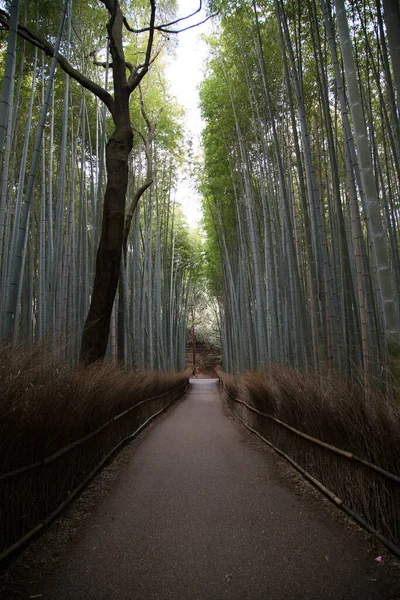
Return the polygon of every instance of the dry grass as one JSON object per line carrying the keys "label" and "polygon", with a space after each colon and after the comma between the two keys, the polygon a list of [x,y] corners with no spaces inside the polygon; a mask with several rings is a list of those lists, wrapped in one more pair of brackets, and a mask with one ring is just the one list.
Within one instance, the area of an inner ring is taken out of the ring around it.
{"label": "dry grass", "polygon": [[187,375],[181,373],[139,372],[127,372],[121,367],[108,362],[78,368],[70,372],[65,365],[55,364],[46,344],[42,344],[29,349],[19,348],[7,349],[0,352],[0,474],[45,457],[93,431],[113,417],[144,399],[162,394],[184,382]]}
{"label": "dry grass", "polygon": [[[367,401],[359,387],[350,385],[338,376],[323,379],[313,374],[303,374],[285,366],[273,365],[265,372],[249,373],[236,377],[219,373],[232,396],[239,397],[255,408],[274,417],[311,436],[354,454],[396,475],[400,475],[400,408],[378,393],[370,394]],[[400,545],[400,486],[361,465],[313,444],[289,431],[273,421],[254,414],[245,407],[227,398],[232,407],[246,423],[258,431],[334,492],[371,524],[394,542]]]}
{"label": "dry grass", "polygon": [[0,553],[48,516],[85,478],[114,447],[153,414],[167,405],[179,392],[172,391],[187,382],[189,373],[127,372],[120,366],[107,362],[73,370],[54,361],[50,344],[42,343],[28,349],[22,347],[6,348],[0,352],[0,474],[9,472],[47,457],[91,433],[120,413],[148,398],[158,397],[140,406],[122,418],[111,422],[101,433],[47,465],[2,481],[0,485]]}
{"label": "dry grass", "polygon": [[379,393],[371,394],[366,402],[362,391],[356,386],[352,386],[338,376],[323,379],[313,374],[305,374],[286,367],[274,365],[267,373],[246,374],[240,381],[247,391],[254,407],[261,411],[271,414],[290,425],[314,437],[353,453],[394,473],[400,474],[400,408],[394,405]]}

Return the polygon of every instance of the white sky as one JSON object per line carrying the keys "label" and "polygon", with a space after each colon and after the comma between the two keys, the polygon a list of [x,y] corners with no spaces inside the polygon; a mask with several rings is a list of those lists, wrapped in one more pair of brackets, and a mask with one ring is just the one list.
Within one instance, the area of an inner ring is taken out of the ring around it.
{"label": "white sky", "polygon": [[[195,154],[200,154],[200,139],[202,127],[202,122],[198,105],[199,100],[198,88],[203,76],[203,64],[207,53],[205,44],[200,38],[201,34],[209,32],[209,22],[200,26],[178,34],[178,46],[175,60],[171,60],[170,64],[167,69],[167,75],[172,93],[178,102],[186,109],[185,126],[186,135],[192,139]],[[196,226],[201,218],[201,207],[200,200],[194,187],[194,183],[184,179],[184,174],[182,173],[177,184],[177,199],[181,205],[190,225]],[[200,0],[179,0],[178,17],[185,16],[197,10]],[[190,20],[182,22],[181,27],[199,22],[206,17],[202,11]]]}

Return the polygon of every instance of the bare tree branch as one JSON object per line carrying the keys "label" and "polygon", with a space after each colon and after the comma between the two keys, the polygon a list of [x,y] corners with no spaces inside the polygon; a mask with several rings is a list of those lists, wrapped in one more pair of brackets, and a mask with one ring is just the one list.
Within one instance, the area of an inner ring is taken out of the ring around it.
{"label": "bare tree branch", "polygon": [[[112,68],[113,67],[113,63],[110,63],[94,60],[93,63],[96,67],[97,66],[101,67],[105,69],[108,67],[108,68]],[[126,68],[132,73],[135,70],[131,62],[125,61]]]}
{"label": "bare tree branch", "polygon": [[[179,18],[173,21],[155,27],[158,31],[166,27],[170,27],[180,22],[188,19],[194,16],[200,12],[202,8],[202,0],[200,0],[198,9],[192,13],[184,17]],[[124,16],[124,24],[127,30],[133,33],[141,33],[145,32],[149,30],[149,28],[139,29],[133,29],[129,24],[126,18]]]}
{"label": "bare tree branch", "polygon": [[123,242],[123,248],[125,263],[126,265],[127,255],[127,246],[129,233],[132,220],[134,214],[137,206],[141,197],[152,184],[154,180],[150,179],[145,182],[135,193],[133,197],[132,202],[127,213],[124,225]]}
{"label": "bare tree branch", "polygon": [[133,131],[139,135],[145,145],[146,142],[146,138],[145,138],[143,133],[138,129],[136,127],[132,126]]}
{"label": "bare tree branch", "polygon": [[[200,0],[198,9],[189,15],[177,19],[168,23],[164,23],[159,25],[153,25],[153,29],[162,33],[167,34],[177,34],[199,26],[203,24],[212,18],[218,15],[219,11],[216,12],[208,16],[204,19],[192,25],[179,29],[168,29],[172,26],[189,19],[199,13],[202,9],[202,0]],[[123,20],[126,29],[132,33],[138,34],[148,32],[151,30],[151,26],[139,29],[132,28],[127,21],[126,17],[124,17]]]}
{"label": "bare tree branch", "polygon": [[[129,90],[130,88],[131,82],[134,82],[135,77],[138,72],[146,66],[145,63],[139,65],[133,69],[130,76],[128,80],[128,84]],[[155,54],[151,59],[147,67],[147,69],[153,64],[158,57],[162,51],[164,46],[163,46],[159,48]],[[131,89],[135,89],[137,87],[136,85]]]}
{"label": "bare tree branch", "polygon": [[[63,70],[85,88],[95,94],[98,98],[104,102],[112,115],[114,112],[114,98],[103,88],[94,82],[72,66],[66,58],[59,53],[56,58],[58,63]],[[18,35],[43,51],[48,57],[54,57],[54,47],[39,33],[31,30],[24,25],[18,24]],[[7,29],[9,28],[9,15],[4,11],[0,9],[0,25]]]}
{"label": "bare tree branch", "polygon": [[142,87],[140,84],[139,87],[140,103],[141,113],[145,121],[150,135],[153,133],[152,128],[149,117],[147,115],[144,104],[144,100],[143,96]]}
{"label": "bare tree branch", "polygon": [[163,33],[172,34],[178,34],[193,28],[195,28],[203,24],[212,18],[213,18],[219,14],[219,11],[208,16],[204,19],[201,21],[194,24],[178,30],[174,30],[166,29],[163,26],[155,27],[155,29]]}
{"label": "bare tree branch", "polygon": [[138,86],[148,71],[149,68],[153,61],[152,62],[151,54],[153,45],[154,37],[155,25],[156,7],[155,0],[150,0],[151,9],[150,20],[150,24],[148,29],[149,33],[147,44],[145,59],[144,63],[135,69],[131,74],[129,78],[127,83],[128,89],[131,93]]}

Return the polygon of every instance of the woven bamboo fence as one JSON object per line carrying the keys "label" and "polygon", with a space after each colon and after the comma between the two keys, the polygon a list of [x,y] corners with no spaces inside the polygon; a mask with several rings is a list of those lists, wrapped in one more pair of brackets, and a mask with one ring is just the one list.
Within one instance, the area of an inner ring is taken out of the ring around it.
{"label": "woven bamboo fence", "polygon": [[81,439],[77,440],[53,454],[31,464],[0,475],[0,564],[21,550],[37,534],[56,518],[83,489],[121,446],[136,435],[154,418],[170,406],[173,402],[186,393],[189,385],[187,378],[183,384],[161,395],[145,399],[117,415]]}
{"label": "woven bamboo fence", "polygon": [[226,394],[227,404],[238,419],[251,431],[282,456],[317,488],[369,532],[373,534],[393,552],[396,556],[400,557],[400,476],[342,449],[306,434],[271,415],[258,410],[249,401],[244,390],[224,384],[224,373],[219,373],[222,387]]}

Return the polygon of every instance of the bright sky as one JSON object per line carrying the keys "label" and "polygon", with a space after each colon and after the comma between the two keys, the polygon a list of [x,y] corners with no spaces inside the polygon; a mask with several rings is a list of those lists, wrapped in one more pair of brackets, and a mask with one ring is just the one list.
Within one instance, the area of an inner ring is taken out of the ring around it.
{"label": "bright sky", "polygon": [[[207,33],[210,26],[208,22],[200,26],[178,34],[178,45],[176,60],[172,61],[167,70],[167,76],[170,83],[172,93],[186,110],[185,125],[186,135],[192,139],[194,152],[200,154],[200,139],[202,127],[202,122],[198,105],[199,100],[198,93],[198,87],[203,77],[203,65],[207,52],[205,43],[200,39],[201,34]],[[177,197],[190,224],[196,226],[201,218],[201,209],[200,200],[194,187],[194,183],[184,179],[185,175],[181,174],[177,186]],[[199,6],[199,0],[179,0],[178,17],[185,16],[195,11]],[[191,19],[182,23],[180,27],[193,24],[203,20],[205,16],[203,11]]]}

